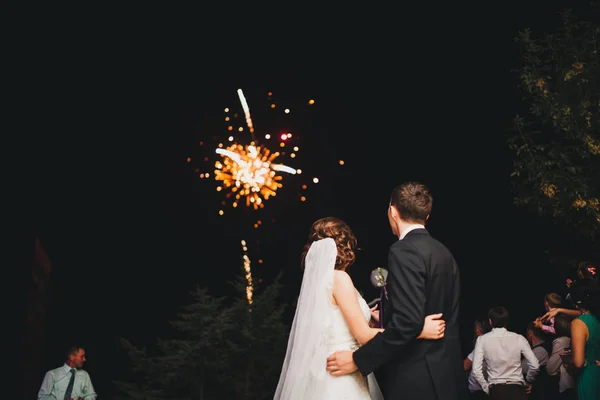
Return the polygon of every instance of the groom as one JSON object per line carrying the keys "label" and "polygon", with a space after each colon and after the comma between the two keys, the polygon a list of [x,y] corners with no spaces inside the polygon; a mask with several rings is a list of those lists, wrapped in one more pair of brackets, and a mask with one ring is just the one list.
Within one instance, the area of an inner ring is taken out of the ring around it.
{"label": "groom", "polygon": [[[430,236],[424,225],[429,216],[432,206],[432,197],[428,188],[420,183],[409,182],[396,187],[392,193],[388,216],[392,232],[401,239],[390,247],[388,258],[387,299],[384,304],[383,323],[386,330],[378,334],[356,351],[337,351],[327,358],[327,370],[334,376],[346,375],[358,370],[364,375],[374,372],[385,399],[461,400],[468,398],[467,381],[463,370],[458,321],[460,280],[458,267],[450,251],[441,243]],[[422,329],[425,316],[441,312],[446,323],[444,339],[436,340],[416,340]]]}

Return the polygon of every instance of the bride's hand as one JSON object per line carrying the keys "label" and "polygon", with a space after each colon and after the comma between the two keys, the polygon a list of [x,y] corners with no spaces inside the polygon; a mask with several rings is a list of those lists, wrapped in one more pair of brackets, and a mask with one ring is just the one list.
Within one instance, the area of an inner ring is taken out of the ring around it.
{"label": "bride's hand", "polygon": [[445,321],[441,319],[443,313],[427,315],[425,318],[423,329],[421,333],[418,337],[418,339],[428,339],[435,340],[440,339],[444,337],[445,325]]}
{"label": "bride's hand", "polygon": [[380,311],[376,308],[378,308],[378,304],[376,304],[376,305],[371,308],[370,307],[371,318],[372,322],[373,320],[377,323],[381,322],[380,321]]}

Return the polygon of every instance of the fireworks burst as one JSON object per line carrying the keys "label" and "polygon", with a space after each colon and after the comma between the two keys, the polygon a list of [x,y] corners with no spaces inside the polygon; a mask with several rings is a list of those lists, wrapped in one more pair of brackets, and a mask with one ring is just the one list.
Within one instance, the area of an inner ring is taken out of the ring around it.
{"label": "fireworks burst", "polygon": [[[205,139],[200,142],[201,146],[211,146],[213,154],[219,154],[219,158],[215,160],[205,153],[203,161],[213,165],[212,172],[202,172],[199,167],[195,171],[203,179],[213,179],[217,183],[216,190],[225,194],[221,204],[236,208],[244,205],[251,210],[263,209],[267,200],[276,196],[289,178],[288,184],[296,188],[291,190],[301,202],[306,201],[310,186],[318,183],[319,179],[314,176],[307,179],[286,177],[287,175],[304,177],[303,171],[298,168],[300,136],[287,131],[299,128],[297,124],[310,119],[305,110],[296,103],[286,104],[275,102],[272,91],[267,94],[267,107],[260,107],[259,117],[264,119],[266,113],[271,114],[263,122],[267,128],[256,129],[247,100],[240,88],[237,92],[242,110],[237,111],[228,107],[224,109],[225,128],[228,135],[225,139],[216,135],[211,137],[215,142],[213,147]],[[315,103],[315,99],[307,99],[305,104],[312,108]],[[225,209],[221,207],[218,211],[219,215],[225,215]],[[310,164],[308,170],[315,170],[315,165]],[[261,130],[259,141],[257,134]],[[344,165],[341,159],[338,165]],[[295,109],[288,108],[289,104]],[[297,116],[290,119],[290,115]]]}
{"label": "fireworks burst", "polygon": [[[282,155],[283,151],[271,151],[267,146],[258,144],[254,132],[254,128],[248,104],[242,90],[238,89],[237,93],[244,113],[246,127],[250,132],[252,140],[249,145],[243,145],[234,141],[233,135],[228,140],[234,143],[224,149],[221,143],[215,152],[223,157],[223,160],[215,162],[214,179],[223,183],[217,187],[217,191],[229,191],[225,198],[231,200],[231,204],[235,209],[245,197],[245,205],[254,209],[264,208],[264,202],[275,195],[277,190],[282,187],[283,175],[277,174],[282,172],[294,175],[301,174],[302,171],[279,163],[274,163],[275,159]],[[290,132],[280,134],[280,148],[285,149],[287,142],[293,137]],[[229,123],[228,130],[233,131],[232,119],[228,114],[224,120]],[[295,158],[299,146],[293,146],[293,150],[289,154],[290,158]],[[237,132],[243,132],[245,127],[239,126]],[[271,134],[266,134],[265,139],[271,139]],[[289,114],[290,110],[285,108],[284,113]],[[226,107],[225,111],[227,115],[230,110]],[[273,109],[274,103],[271,103],[271,109]],[[269,93],[270,100],[273,93]],[[232,115],[235,119],[237,114]],[[222,209],[219,214],[223,214]],[[306,200],[302,197],[302,201]]]}
{"label": "fireworks burst", "polygon": [[[283,172],[294,174],[302,172],[285,165],[272,163],[281,154],[277,152],[272,152],[265,146],[256,145],[256,139],[254,135],[254,129],[249,107],[242,90],[238,89],[237,93],[244,112],[246,124],[252,136],[252,141],[250,145],[232,144],[224,150],[221,145],[216,149],[216,153],[221,155],[224,159],[222,164],[218,160],[215,164],[215,180],[224,182],[222,186],[217,186],[217,192],[226,189],[230,190],[229,197],[234,196],[232,204],[234,208],[238,206],[240,200],[245,197],[246,206],[251,206],[256,210],[264,207],[264,202],[276,194],[276,190],[282,187],[282,176],[276,172]],[[286,134],[285,139],[292,136],[290,134]]]}
{"label": "fireworks burst", "polygon": [[264,201],[276,195],[276,190],[282,186],[282,176],[276,172],[286,172],[292,174],[299,172],[288,166],[272,163],[281,154],[277,152],[272,153],[265,147],[250,145],[233,144],[226,149],[219,148],[215,151],[224,157],[223,162],[217,161],[215,165],[215,180],[222,181],[223,185],[217,187],[218,192],[227,188],[234,196],[233,207],[237,207],[240,200],[245,197],[246,206],[251,206],[255,209],[264,207]]}

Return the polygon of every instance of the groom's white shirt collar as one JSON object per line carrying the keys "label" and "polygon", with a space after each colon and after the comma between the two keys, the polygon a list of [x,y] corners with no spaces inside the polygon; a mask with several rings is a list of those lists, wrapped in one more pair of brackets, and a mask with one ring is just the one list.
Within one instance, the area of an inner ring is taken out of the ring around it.
{"label": "groom's white shirt collar", "polygon": [[413,225],[409,225],[402,233],[399,238],[399,240],[401,240],[411,231],[417,229],[425,229],[425,226],[421,224],[411,224]]}

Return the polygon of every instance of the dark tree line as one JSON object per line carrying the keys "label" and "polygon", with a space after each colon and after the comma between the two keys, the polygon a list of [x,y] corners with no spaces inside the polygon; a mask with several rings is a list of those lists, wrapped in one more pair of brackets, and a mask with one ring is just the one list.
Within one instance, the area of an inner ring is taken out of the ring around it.
{"label": "dark tree line", "polygon": [[118,390],[122,393],[121,399],[149,400],[168,399],[193,400],[230,399],[271,399],[276,387],[287,344],[288,328],[283,321],[284,304],[280,303],[280,275],[271,284],[256,288],[250,305],[246,295],[246,280],[242,275],[238,281],[233,283],[237,296],[232,299],[212,296],[207,289],[198,287],[191,294],[190,302],[181,309],[171,324],[176,337],[157,340],[155,345],[150,348],[139,348],[123,338],[122,343],[129,357],[132,374],[126,381],[116,382]]}

